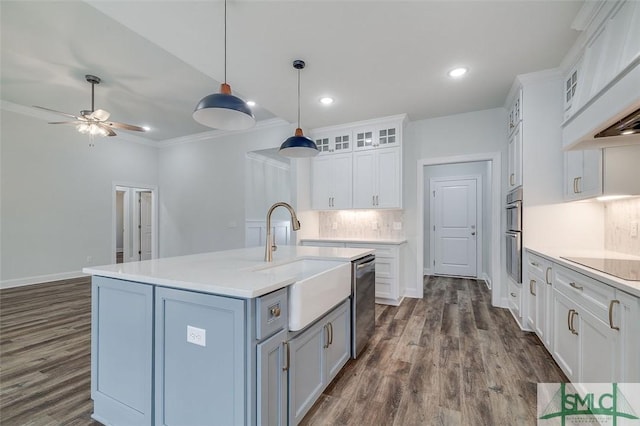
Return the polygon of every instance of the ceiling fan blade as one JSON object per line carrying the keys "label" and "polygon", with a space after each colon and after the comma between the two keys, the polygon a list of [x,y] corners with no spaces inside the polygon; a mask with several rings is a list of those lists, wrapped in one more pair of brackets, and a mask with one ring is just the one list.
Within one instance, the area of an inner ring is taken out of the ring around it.
{"label": "ceiling fan blade", "polygon": [[80,117],[70,114],[44,107],[33,105],[34,108],[36,108],[51,112],[65,116],[77,119],[77,120],[81,120],[81,117]]}
{"label": "ceiling fan blade", "polygon": [[133,131],[145,132],[147,130],[143,128],[138,126],[123,123],[115,122],[104,122],[100,124],[102,124],[115,128]]}
{"label": "ceiling fan blade", "polygon": [[48,124],[68,124],[75,125],[80,124],[83,122],[81,121],[62,121],[58,122],[48,122]]}
{"label": "ceiling fan blade", "polygon": [[90,114],[86,116],[86,117],[90,119],[94,119],[100,121],[104,121],[108,119],[110,115],[111,114],[107,111],[100,109],[94,111]]}
{"label": "ceiling fan blade", "polygon": [[99,127],[103,129],[107,132],[107,136],[116,136],[117,134],[109,127],[108,123],[104,123],[100,122],[102,123],[96,123]]}

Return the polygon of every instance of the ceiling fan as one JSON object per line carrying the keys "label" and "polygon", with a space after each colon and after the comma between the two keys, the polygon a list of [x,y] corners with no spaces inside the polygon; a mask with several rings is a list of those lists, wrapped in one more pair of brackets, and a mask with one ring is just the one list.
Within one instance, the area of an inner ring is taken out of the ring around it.
{"label": "ceiling fan", "polygon": [[100,84],[101,80],[99,77],[92,75],[85,75],[85,80],[91,84],[91,110],[84,110],[80,111],[80,117],[70,114],[39,106],[34,107],[75,119],[71,121],[49,122],[49,124],[70,124],[75,125],[77,130],[81,133],[86,134],[102,136],[117,136],[113,128],[133,131],[144,132],[148,130],[148,128],[117,122],[107,121],[111,113],[101,109],[94,110],[94,91],[95,85]]}

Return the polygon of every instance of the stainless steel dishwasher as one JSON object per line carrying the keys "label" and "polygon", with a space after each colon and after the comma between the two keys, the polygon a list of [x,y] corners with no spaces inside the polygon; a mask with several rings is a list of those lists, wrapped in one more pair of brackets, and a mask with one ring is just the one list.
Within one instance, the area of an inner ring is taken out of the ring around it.
{"label": "stainless steel dishwasher", "polygon": [[351,323],[352,327],[352,346],[351,354],[353,359],[357,358],[373,335],[375,330],[375,255],[369,255],[352,262],[352,319]]}

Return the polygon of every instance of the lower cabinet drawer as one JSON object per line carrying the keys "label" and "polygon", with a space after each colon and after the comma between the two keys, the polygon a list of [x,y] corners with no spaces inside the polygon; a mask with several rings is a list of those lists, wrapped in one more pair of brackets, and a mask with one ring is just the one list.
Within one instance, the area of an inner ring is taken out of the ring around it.
{"label": "lower cabinet drawer", "polygon": [[509,279],[508,292],[509,307],[519,318],[521,315],[521,285],[519,285],[510,280]]}
{"label": "lower cabinet drawer", "polygon": [[555,265],[554,272],[553,284],[556,290],[590,310],[597,318],[608,323],[609,303],[615,298],[615,289],[612,287],[592,279],[586,276],[559,265]]}

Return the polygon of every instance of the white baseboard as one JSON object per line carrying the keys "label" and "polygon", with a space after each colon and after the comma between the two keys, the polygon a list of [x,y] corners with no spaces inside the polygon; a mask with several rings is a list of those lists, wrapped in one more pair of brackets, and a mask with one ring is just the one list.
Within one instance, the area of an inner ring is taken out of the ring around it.
{"label": "white baseboard", "polygon": [[491,279],[487,274],[483,272],[481,275],[480,279],[485,281],[485,285],[486,284],[488,289],[491,290],[492,288],[492,284]]}
{"label": "white baseboard", "polygon": [[432,275],[431,270],[430,268],[424,268],[423,271],[423,276],[427,275],[428,276]]}
{"label": "white baseboard", "polygon": [[405,297],[412,298],[423,298],[423,289],[422,287],[419,289],[405,289]]}
{"label": "white baseboard", "polygon": [[74,271],[70,272],[51,274],[29,277],[13,279],[6,280],[0,281],[0,289],[24,286],[67,279],[76,278],[87,276],[87,274],[85,274],[80,271]]}

